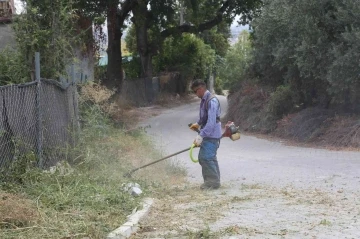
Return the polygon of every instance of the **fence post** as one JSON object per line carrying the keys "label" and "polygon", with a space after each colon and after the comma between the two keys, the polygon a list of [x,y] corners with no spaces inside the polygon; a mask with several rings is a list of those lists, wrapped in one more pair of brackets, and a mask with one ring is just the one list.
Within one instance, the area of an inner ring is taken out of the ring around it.
{"label": "fence post", "polygon": [[71,83],[74,84],[75,82],[75,67],[73,63],[71,66]]}
{"label": "fence post", "polygon": [[73,63],[71,66],[71,86],[73,90],[72,95],[73,99],[74,115],[73,120],[72,118],[73,132],[74,130],[73,135],[74,140],[73,141],[74,145],[72,146],[76,146],[77,142],[77,138],[79,134],[80,125],[79,124],[79,119],[78,104],[77,89],[76,85],[75,72],[75,67]]}
{"label": "fence post", "polygon": [[37,133],[36,138],[37,139],[36,143],[38,162],[38,166],[43,169],[43,136],[42,127],[43,129],[42,122],[41,101],[41,90],[40,69],[40,54],[39,52],[35,52],[35,79],[37,83],[36,98],[36,106],[37,124],[36,129]]}

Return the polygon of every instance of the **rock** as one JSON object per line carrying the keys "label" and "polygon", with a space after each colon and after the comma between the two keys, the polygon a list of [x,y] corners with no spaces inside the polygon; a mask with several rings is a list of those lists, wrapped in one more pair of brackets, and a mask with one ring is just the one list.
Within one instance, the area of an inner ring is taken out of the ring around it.
{"label": "rock", "polygon": [[68,162],[64,161],[59,161],[61,162],[57,162],[55,166],[52,166],[48,169],[50,170],[45,170],[44,172],[52,174],[58,173],[59,175],[64,176],[72,174],[74,171],[74,170]]}
{"label": "rock", "polygon": [[135,196],[139,196],[142,192],[141,188],[140,190],[140,185],[136,183],[128,183],[126,184],[127,185],[123,184],[123,190],[128,192],[132,195]]}
{"label": "rock", "polygon": [[140,188],[136,187],[132,187],[130,192],[128,192],[132,194],[131,195],[138,197],[136,196],[141,196],[139,195],[143,192],[142,191]]}

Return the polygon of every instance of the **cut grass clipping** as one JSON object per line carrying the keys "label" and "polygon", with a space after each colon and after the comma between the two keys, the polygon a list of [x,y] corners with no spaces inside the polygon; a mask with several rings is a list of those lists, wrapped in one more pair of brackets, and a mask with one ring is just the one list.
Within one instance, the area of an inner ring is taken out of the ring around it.
{"label": "cut grass clipping", "polygon": [[[178,182],[184,177],[184,170],[176,164],[165,161],[135,173],[131,179],[123,178],[124,173],[134,168],[158,159],[162,156],[155,148],[142,129],[125,135],[124,130],[112,127],[107,119],[95,104],[82,110],[82,117],[85,122],[83,126],[78,146],[73,154],[75,155],[71,165],[63,161],[50,170],[42,171],[31,166],[33,161],[33,155],[24,155],[9,172],[2,173],[0,177],[0,238],[24,238],[28,239],[37,238],[105,238],[107,234],[125,222],[126,216],[132,213],[136,208],[140,209],[142,197],[150,195],[157,191],[161,191],[169,187],[171,183]],[[143,192],[139,197],[135,197],[123,190],[123,185],[130,182],[136,182],[140,184]]]}

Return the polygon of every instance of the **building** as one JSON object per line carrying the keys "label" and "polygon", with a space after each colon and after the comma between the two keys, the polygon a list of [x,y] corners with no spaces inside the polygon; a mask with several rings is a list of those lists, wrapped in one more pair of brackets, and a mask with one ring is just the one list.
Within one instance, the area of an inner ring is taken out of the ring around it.
{"label": "building", "polygon": [[0,50],[8,46],[10,47],[14,47],[15,45],[14,33],[12,28],[11,25],[13,17],[13,14],[15,14],[14,0],[0,0]]}
{"label": "building", "polygon": [[5,22],[11,22],[12,20],[13,14],[15,14],[15,9],[14,0],[0,0],[0,23]]}

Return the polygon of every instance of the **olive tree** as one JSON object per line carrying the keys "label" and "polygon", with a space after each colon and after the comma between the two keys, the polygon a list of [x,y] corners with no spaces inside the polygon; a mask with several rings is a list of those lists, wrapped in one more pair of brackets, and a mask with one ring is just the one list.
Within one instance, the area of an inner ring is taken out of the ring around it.
{"label": "olive tree", "polygon": [[275,88],[282,85],[288,85],[293,93],[294,103],[305,107],[316,105],[327,107],[335,103],[347,102],[347,104],[353,104],[357,94],[359,78],[356,68],[356,59],[359,59],[358,42],[359,20],[356,16],[360,13],[358,6],[352,1],[321,0],[317,1],[305,0],[299,1],[281,0],[265,1],[261,16],[255,19],[252,23],[254,30],[254,61],[252,66],[256,71],[258,77],[263,84],[269,85]]}
{"label": "olive tree", "polygon": [[219,77],[222,79],[224,88],[226,89],[230,89],[240,81],[243,81],[244,75],[252,57],[252,51],[250,37],[250,33],[245,30],[239,34],[237,42],[229,48],[223,62],[219,68]]}

